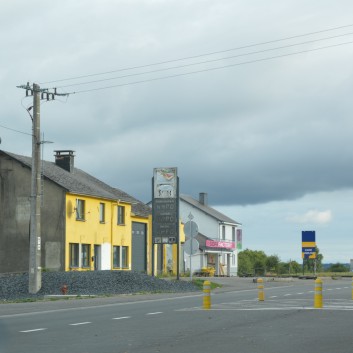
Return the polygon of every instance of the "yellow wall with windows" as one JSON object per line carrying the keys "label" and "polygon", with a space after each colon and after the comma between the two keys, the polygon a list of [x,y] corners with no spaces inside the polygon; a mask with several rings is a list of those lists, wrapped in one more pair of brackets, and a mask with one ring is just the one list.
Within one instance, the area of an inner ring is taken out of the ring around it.
{"label": "yellow wall with windows", "polygon": [[[131,204],[102,199],[81,195],[67,194],[66,199],[66,231],[65,252],[66,256],[65,261],[65,270],[94,270],[94,263],[91,258],[93,255],[94,245],[111,244],[111,268],[113,268],[113,246],[128,246],[128,269],[131,269],[131,241],[132,231]],[[88,267],[83,268],[80,266],[74,268],[70,267],[70,243],[89,244],[91,253]],[[84,201],[84,215],[82,220],[77,220],[77,199]],[[125,206],[124,220],[124,224],[118,224],[118,206]],[[104,222],[100,222],[100,206],[101,202],[105,205]]]}

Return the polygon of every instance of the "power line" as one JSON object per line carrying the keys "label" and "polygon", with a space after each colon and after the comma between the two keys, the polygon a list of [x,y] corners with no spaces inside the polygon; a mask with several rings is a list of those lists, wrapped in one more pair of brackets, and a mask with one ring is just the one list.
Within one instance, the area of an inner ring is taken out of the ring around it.
{"label": "power line", "polygon": [[291,56],[311,52],[322,50],[326,49],[345,45],[353,43],[353,41],[346,42],[327,46],[312,49],[304,50],[292,53],[283,54],[275,56],[253,60],[249,61],[222,66],[211,68],[194,71],[155,78],[131,82],[108,86],[101,87],[84,90],[69,92],[65,94],[69,95],[83,93],[113,88],[150,82],[162,80],[172,78],[190,75],[205,72],[218,70],[227,68],[249,64],[271,60],[279,58]]}
{"label": "power line", "polygon": [[199,62],[186,64],[159,69],[141,72],[139,73],[133,73],[125,75],[96,80],[90,81],[81,82],[55,87],[58,88],[64,88],[102,82],[110,81],[119,79],[124,78],[160,72],[166,71],[188,67],[193,66],[212,63],[213,62],[221,61],[250,55],[259,54],[271,51],[293,47],[301,45],[313,43],[317,42],[336,38],[351,35],[353,34],[353,32],[349,32],[344,34],[312,40],[293,44],[272,48],[256,51],[224,57],[215,59],[207,60]]}
{"label": "power line", "polygon": [[19,133],[27,135],[32,136],[32,134],[21,131],[14,129],[1,125],[0,126],[0,127],[5,129],[13,131]]}
{"label": "power line", "polygon": [[125,71],[154,66],[175,62],[192,59],[224,53],[238,50],[245,49],[257,46],[264,45],[297,38],[313,35],[317,34],[336,30],[353,26],[353,24],[343,25],[344,26],[335,27],[323,30],[311,32],[307,33],[283,38],[279,39],[252,44],[233,48],[217,51],[191,56],[179,58],[171,60],[167,60],[153,63],[136,66],[130,67],[109,71],[84,75],[49,81],[38,83],[41,85],[43,85],[51,83],[68,81],[97,76],[110,74],[118,72]]}

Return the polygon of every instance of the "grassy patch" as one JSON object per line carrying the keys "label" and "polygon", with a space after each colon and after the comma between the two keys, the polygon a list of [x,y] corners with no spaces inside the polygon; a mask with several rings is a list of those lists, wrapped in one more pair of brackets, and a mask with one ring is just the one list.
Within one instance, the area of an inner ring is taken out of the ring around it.
{"label": "grassy patch", "polygon": [[[192,283],[200,289],[202,290],[203,288],[204,281],[207,281],[204,279],[193,279]],[[213,282],[209,282],[211,283],[211,290],[213,289],[220,288],[223,286],[221,285]]]}

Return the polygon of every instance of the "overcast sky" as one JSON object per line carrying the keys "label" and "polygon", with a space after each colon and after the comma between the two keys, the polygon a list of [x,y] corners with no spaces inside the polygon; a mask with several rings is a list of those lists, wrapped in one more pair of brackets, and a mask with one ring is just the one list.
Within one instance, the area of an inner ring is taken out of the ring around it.
{"label": "overcast sky", "polygon": [[26,110],[33,103],[17,85],[36,82],[43,88],[57,87],[57,92],[72,94],[41,104],[41,128],[45,140],[55,142],[44,146],[44,159],[53,160],[53,150],[70,149],[75,151],[75,166],[145,202],[151,200],[151,178],[155,167],[178,167],[181,192],[198,198],[198,192],[208,192],[209,203],[243,225],[243,247],[255,250],[264,250],[268,255],[277,254],[284,261],[291,259],[301,261],[301,230],[316,230],[317,244],[324,256],[324,262],[348,262],[353,256],[353,138],[353,2],[349,0],[241,0],[72,0],[52,1],[0,0],[0,67],[1,89],[0,122],[1,150],[31,156],[31,120]]}

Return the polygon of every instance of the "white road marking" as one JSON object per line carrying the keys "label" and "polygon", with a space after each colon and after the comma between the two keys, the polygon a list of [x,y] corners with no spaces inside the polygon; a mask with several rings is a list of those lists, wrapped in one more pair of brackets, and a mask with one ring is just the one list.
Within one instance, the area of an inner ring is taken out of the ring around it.
{"label": "white road marking", "polygon": [[268,297],[271,298],[277,298],[279,296],[270,296],[272,297]]}
{"label": "white road marking", "polygon": [[90,324],[93,322],[79,322],[81,323],[78,323],[68,324],[72,326],[76,326]]}
{"label": "white road marking", "polygon": [[39,329],[26,330],[20,331],[18,332],[27,333],[41,331],[43,331],[47,329],[45,328],[37,328]]}
{"label": "white road marking", "polygon": [[297,295],[302,295],[304,293],[297,293]]}
{"label": "white road marking", "polygon": [[154,312],[150,313],[145,314],[147,315],[156,315],[164,313],[162,312]]}
{"label": "white road marking", "polygon": [[291,296],[293,294],[286,294],[283,296]]}
{"label": "white road marking", "polygon": [[122,317],[112,318],[112,320],[117,320],[128,319],[132,317],[130,316],[124,316],[126,317]]}

